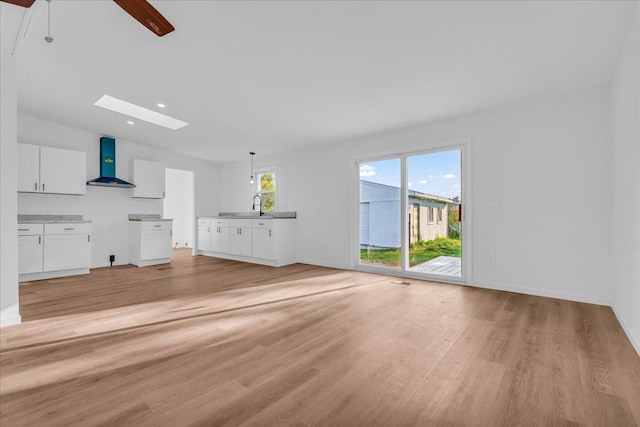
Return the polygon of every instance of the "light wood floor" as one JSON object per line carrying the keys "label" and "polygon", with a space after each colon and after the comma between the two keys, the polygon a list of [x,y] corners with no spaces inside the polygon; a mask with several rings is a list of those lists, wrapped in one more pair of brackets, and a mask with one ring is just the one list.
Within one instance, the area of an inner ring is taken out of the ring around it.
{"label": "light wood floor", "polygon": [[390,277],[302,265],[274,268],[203,257],[193,257],[186,251],[178,251],[170,267],[118,267],[93,270],[90,275],[21,284],[21,312],[24,323],[1,330],[1,378],[0,421],[1,427],[24,426],[122,425],[143,426],[221,425],[444,426],[586,425],[595,426],[634,426],[640,424],[640,361],[609,307],[458,286],[411,280],[411,285],[392,284]]}

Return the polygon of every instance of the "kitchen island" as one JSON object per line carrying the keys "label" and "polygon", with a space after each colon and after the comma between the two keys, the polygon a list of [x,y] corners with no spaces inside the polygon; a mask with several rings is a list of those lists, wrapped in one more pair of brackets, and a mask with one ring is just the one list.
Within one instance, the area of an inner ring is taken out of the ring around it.
{"label": "kitchen island", "polygon": [[277,267],[295,263],[296,259],[295,247],[296,223],[297,212],[271,212],[261,215],[256,212],[222,212],[215,216],[205,216],[197,218],[197,237],[195,254],[216,257]]}

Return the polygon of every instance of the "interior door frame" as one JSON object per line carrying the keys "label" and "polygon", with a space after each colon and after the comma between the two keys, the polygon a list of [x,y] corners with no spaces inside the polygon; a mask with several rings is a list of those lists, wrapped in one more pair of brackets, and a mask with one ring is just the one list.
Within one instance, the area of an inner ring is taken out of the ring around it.
{"label": "interior door frame", "polygon": [[[471,139],[459,139],[432,144],[422,149],[390,154],[367,157],[365,156],[354,159],[355,195],[353,206],[359,207],[360,201],[360,177],[359,168],[361,163],[393,159],[400,159],[401,167],[401,263],[400,268],[367,265],[360,263],[360,222],[359,209],[353,209],[354,215],[352,234],[355,238],[352,246],[354,250],[354,269],[359,271],[441,282],[459,284],[472,284],[472,202],[471,155]],[[456,277],[408,271],[408,252],[409,226],[407,159],[412,156],[436,153],[451,150],[460,150],[461,156],[461,195],[462,211],[461,232],[463,237],[462,246],[462,254],[461,277]]]}

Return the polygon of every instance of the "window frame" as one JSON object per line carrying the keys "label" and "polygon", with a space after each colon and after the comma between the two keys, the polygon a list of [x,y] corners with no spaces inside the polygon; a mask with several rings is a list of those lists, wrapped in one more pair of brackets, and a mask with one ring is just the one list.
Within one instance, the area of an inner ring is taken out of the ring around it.
{"label": "window frame", "polygon": [[434,224],[435,220],[435,208],[431,206],[428,206],[427,209],[427,224]]}
{"label": "window frame", "polygon": [[[271,166],[267,167],[255,168],[253,172],[255,177],[254,194],[260,196],[262,202],[262,194],[274,194],[274,202],[273,211],[265,211],[263,207],[262,212],[273,212],[277,211],[278,201],[278,172],[276,166]],[[268,172],[273,172],[274,191],[261,191],[260,187],[261,183],[260,174],[270,173]]]}

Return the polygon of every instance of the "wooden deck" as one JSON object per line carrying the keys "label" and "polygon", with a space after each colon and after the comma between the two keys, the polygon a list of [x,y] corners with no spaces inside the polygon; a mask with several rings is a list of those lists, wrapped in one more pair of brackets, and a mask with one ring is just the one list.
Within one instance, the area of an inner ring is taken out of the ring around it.
{"label": "wooden deck", "polygon": [[415,266],[408,269],[410,270],[408,271],[415,272],[444,275],[450,276],[461,277],[461,258],[445,256],[440,256],[424,263]]}

